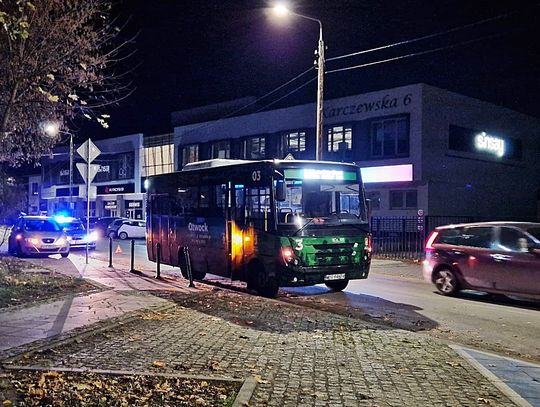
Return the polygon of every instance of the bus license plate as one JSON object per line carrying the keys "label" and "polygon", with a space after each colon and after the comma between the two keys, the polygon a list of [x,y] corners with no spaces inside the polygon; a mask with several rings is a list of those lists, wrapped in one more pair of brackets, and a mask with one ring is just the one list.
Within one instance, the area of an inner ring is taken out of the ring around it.
{"label": "bus license plate", "polygon": [[326,275],[324,278],[325,281],[337,280],[341,280],[345,279],[345,273],[340,273],[342,274],[334,274]]}

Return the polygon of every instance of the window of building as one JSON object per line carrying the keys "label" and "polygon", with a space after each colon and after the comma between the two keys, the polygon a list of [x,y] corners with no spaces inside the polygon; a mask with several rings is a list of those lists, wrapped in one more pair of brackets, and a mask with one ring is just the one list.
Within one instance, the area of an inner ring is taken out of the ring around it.
{"label": "window of building", "polygon": [[32,182],[31,186],[32,194],[33,195],[38,195],[39,193],[39,184],[36,182]]}
{"label": "window of building", "polygon": [[265,137],[261,136],[252,137],[245,140],[245,159],[261,159],[265,158]]}
{"label": "window of building", "polygon": [[230,158],[230,142],[228,141],[219,141],[212,144],[211,151],[212,158],[217,159],[215,158],[228,159]]}
{"label": "window of building", "polygon": [[196,162],[199,160],[199,146],[198,144],[194,144],[192,145],[187,145],[183,147],[182,152],[182,165],[185,165],[189,163]]}
{"label": "window of building", "polygon": [[284,154],[292,152],[301,152],[306,150],[306,135],[305,131],[297,131],[295,132],[290,132],[283,135],[282,144],[282,150]]}
{"label": "window of building", "polygon": [[399,118],[393,118],[374,121],[371,124],[371,153],[372,157],[391,157],[408,156],[409,152],[409,142],[408,121],[408,117],[403,117]]}
{"label": "window of building", "polygon": [[[174,144],[162,145],[149,147],[145,147],[144,151],[143,176],[151,176],[175,171],[174,170]],[[119,169],[119,178],[122,178],[123,172]]]}
{"label": "window of building", "polygon": [[390,209],[417,209],[417,190],[395,190],[390,192]]}
{"label": "window of building", "polygon": [[348,150],[352,149],[352,127],[336,126],[335,127],[329,128],[327,132],[328,138],[328,151],[333,152],[337,152],[343,150]]}
{"label": "window of building", "polygon": [[366,200],[367,198],[370,202],[371,208],[373,210],[380,210],[380,205],[381,197],[380,199],[381,194],[380,191],[366,191]]}

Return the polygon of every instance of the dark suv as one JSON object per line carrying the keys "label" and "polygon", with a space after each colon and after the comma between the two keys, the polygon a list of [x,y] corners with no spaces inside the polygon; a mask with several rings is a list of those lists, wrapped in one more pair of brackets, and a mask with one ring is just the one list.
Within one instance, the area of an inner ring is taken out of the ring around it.
{"label": "dark suv", "polygon": [[508,294],[536,299],[540,299],[540,223],[496,222],[488,222],[443,226],[436,228],[430,235],[426,243],[426,256],[423,266],[424,278],[435,285],[439,292],[444,295],[451,295],[462,289],[472,289],[491,293]]}

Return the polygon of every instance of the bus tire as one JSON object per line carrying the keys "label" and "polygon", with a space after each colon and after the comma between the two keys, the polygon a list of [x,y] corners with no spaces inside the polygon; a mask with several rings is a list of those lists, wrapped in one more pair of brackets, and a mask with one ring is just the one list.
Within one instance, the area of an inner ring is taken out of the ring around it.
{"label": "bus tire", "polygon": [[255,279],[255,289],[258,294],[263,297],[272,298],[276,297],[279,289],[279,286],[276,279],[273,277],[269,277],[264,266],[260,261],[254,260],[249,265],[249,273],[251,277]]}
{"label": "bus tire", "polygon": [[324,284],[333,291],[338,292],[343,291],[347,286],[349,282],[349,280],[341,280],[337,281],[329,281]]}
{"label": "bus tire", "polygon": [[[178,256],[178,261],[180,269],[182,275],[185,279],[189,279],[189,276],[187,272],[187,264],[186,257],[184,253],[182,247],[179,251]],[[203,280],[205,277],[206,273],[202,272],[198,272],[194,270],[192,264],[192,260],[191,263],[192,276],[194,280]]]}

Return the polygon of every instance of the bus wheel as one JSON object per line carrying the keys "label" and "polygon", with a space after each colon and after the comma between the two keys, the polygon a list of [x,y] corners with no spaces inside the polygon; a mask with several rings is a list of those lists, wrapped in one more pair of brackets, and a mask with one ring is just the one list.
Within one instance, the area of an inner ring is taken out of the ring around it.
{"label": "bus wheel", "polygon": [[249,265],[250,270],[250,274],[256,276],[256,280],[255,289],[259,295],[264,296],[262,297],[272,298],[276,297],[279,289],[279,286],[275,278],[272,278],[268,276],[264,267],[260,262],[254,261]]}
{"label": "bus wheel", "polygon": [[325,283],[326,286],[332,290],[338,292],[343,290],[347,287],[349,280],[340,280],[338,281],[330,281]]}

